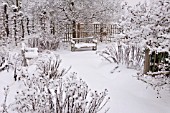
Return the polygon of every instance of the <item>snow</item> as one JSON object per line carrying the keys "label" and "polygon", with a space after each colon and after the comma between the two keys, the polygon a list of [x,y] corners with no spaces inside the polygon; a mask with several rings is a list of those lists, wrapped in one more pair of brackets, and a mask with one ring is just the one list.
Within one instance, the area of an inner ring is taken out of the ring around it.
{"label": "snow", "polygon": [[15,9],[19,8],[15,5],[10,6],[14,9]]}
{"label": "snow", "polygon": [[170,33],[162,35],[159,35],[166,38],[170,38]]}
{"label": "snow", "polygon": [[2,65],[1,67],[0,65],[0,70],[1,70],[6,67],[8,63],[7,63],[6,59],[5,61]]}
{"label": "snow", "polygon": [[3,2],[3,4],[2,2],[3,6],[7,5],[8,7],[8,3]]}
{"label": "snow", "polygon": [[123,38],[127,35],[121,33],[119,34],[114,34],[113,37],[119,38]]}
{"label": "snow", "polygon": [[25,48],[25,57],[28,58],[34,58],[38,57],[38,48]]}
{"label": "snow", "polygon": [[100,22],[93,22],[93,24],[100,24]]}
{"label": "snow", "polygon": [[149,0],[123,0],[129,4],[127,5],[133,6],[139,3],[140,1],[140,3],[149,2]]}
{"label": "snow", "polygon": [[[157,96],[155,91],[151,88],[147,88],[146,84],[142,82],[137,80],[138,79],[132,76],[136,76],[137,71],[133,70],[127,69],[123,66],[120,67],[112,74],[109,72],[117,65],[111,64],[101,60],[101,58],[97,55],[95,51],[72,52],[68,51],[62,51],[61,50],[60,55],[63,60],[63,65],[66,66],[72,66],[71,72],[72,71],[74,71],[78,73],[82,79],[86,81],[90,88],[100,91],[104,90],[106,88],[108,89],[109,95],[111,98],[109,105],[107,107],[111,106],[110,107],[110,109],[108,113],[169,113],[170,107],[169,109],[170,103],[170,95],[166,93],[162,93],[162,98],[158,99],[156,98]],[[104,47],[99,46],[99,50]]]}
{"label": "snow", "polygon": [[75,46],[76,48],[89,47],[93,47],[97,45],[94,43],[86,43],[80,42],[82,43],[76,43]]}
{"label": "snow", "polygon": [[109,24],[118,25],[120,24],[117,22],[108,22]]}
{"label": "snow", "polygon": [[[150,87],[144,83],[140,81],[138,81],[136,77],[137,71],[130,69],[128,69],[124,66],[119,66],[115,71],[111,73],[111,70],[118,65],[109,63],[101,58],[97,53],[96,55],[96,51],[79,51],[71,52],[68,46],[68,49],[64,50],[59,50],[55,52],[60,55],[60,57],[62,60],[62,66],[66,68],[72,67],[70,71],[71,72],[76,72],[78,76],[79,77],[83,79],[89,86],[92,90],[96,90],[99,92],[103,91],[108,88],[108,93],[111,99],[105,108],[111,107],[108,113],[169,113],[170,109],[169,107],[170,105],[170,95],[169,93],[165,91],[161,91],[161,97],[163,98],[157,98],[157,96],[156,91],[155,91]],[[11,86],[10,91],[9,97],[7,102],[9,103],[13,101],[14,99],[15,92],[19,89],[21,89],[21,85],[20,82],[14,82],[13,73],[10,69],[8,73],[7,71],[0,72],[0,105],[3,101],[3,88],[8,85]],[[101,49],[105,48],[106,44],[99,44],[98,46],[98,50],[103,50]],[[34,72],[35,68],[30,72],[30,73]],[[103,113],[102,110],[101,113]]]}

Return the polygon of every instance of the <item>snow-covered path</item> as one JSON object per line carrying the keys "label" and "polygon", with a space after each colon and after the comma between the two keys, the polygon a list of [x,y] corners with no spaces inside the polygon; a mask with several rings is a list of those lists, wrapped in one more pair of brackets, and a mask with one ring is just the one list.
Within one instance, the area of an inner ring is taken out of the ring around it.
{"label": "snow-covered path", "polygon": [[69,71],[73,72],[77,72],[78,76],[82,78],[89,86],[92,90],[102,91],[106,88],[108,89],[111,99],[107,106],[108,107],[109,106],[110,108],[109,113],[170,113],[170,96],[166,93],[162,95],[162,98],[157,98],[156,91],[155,91],[151,88],[150,87],[146,89],[147,85],[140,81],[138,81],[135,77],[131,77],[136,75],[136,71],[134,70],[126,69],[126,68],[122,66],[117,69],[114,73],[110,73],[110,71],[114,68],[114,64],[110,64],[105,61],[101,60],[101,57],[98,56],[95,51],[79,51],[71,52],[68,50],[64,50],[66,51],[61,51],[59,52],[60,56],[63,61],[62,62],[63,66],[66,67],[72,66],[71,70]]}
{"label": "snow-covered path", "polygon": [[[112,73],[111,74],[112,69],[116,66],[115,64],[111,64],[104,60],[98,55],[97,55],[95,51],[78,51],[72,52],[68,49],[64,50],[60,50],[55,52],[60,55],[60,57],[62,60],[62,66],[68,68],[72,66],[70,72],[76,72],[78,75],[80,77],[85,81],[92,90],[96,90],[100,92],[104,90],[104,89],[108,89],[111,99],[105,108],[110,107],[110,109],[108,113],[170,113],[170,93],[168,92],[161,92],[161,97],[163,98],[157,98],[156,91],[155,91],[150,87],[149,86],[146,90],[147,85],[146,84],[142,82],[137,80],[134,76],[138,73],[134,70],[130,69],[126,69],[125,67],[121,66],[116,70]],[[20,87],[20,83],[16,82],[14,82],[13,73],[11,70],[8,74],[6,71],[4,71],[0,73],[0,104],[2,104],[4,100],[3,88],[8,85],[12,86],[11,87],[9,96],[7,100],[9,104],[10,103],[14,101],[14,97],[16,93],[16,92]],[[98,49],[99,50],[103,49],[106,45],[100,45],[99,44]]]}

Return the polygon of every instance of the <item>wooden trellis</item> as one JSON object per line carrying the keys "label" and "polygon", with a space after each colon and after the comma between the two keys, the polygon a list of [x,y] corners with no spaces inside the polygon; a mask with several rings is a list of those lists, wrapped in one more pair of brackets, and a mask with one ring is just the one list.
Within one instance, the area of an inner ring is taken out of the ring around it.
{"label": "wooden trellis", "polygon": [[[74,38],[83,38],[88,36],[101,35],[102,30],[100,29],[104,28],[107,30],[105,31],[107,35],[109,35],[118,34],[122,32],[122,28],[116,24],[102,24],[95,22],[97,23],[92,23],[85,25],[87,24],[81,23],[76,24],[76,34]],[[72,37],[73,39],[73,30],[72,30],[73,28],[71,24],[67,24],[66,26],[66,30],[64,31],[66,31],[64,35],[63,41],[65,42],[69,42]]]}

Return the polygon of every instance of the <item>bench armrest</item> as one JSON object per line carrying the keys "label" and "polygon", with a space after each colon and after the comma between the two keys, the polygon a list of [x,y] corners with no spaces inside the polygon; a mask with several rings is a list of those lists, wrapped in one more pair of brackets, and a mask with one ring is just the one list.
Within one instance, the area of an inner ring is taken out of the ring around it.
{"label": "bench armrest", "polygon": [[93,43],[97,43],[97,39],[93,39],[93,41],[92,39]]}
{"label": "bench armrest", "polygon": [[72,38],[71,40],[71,44],[75,44],[76,43]]}

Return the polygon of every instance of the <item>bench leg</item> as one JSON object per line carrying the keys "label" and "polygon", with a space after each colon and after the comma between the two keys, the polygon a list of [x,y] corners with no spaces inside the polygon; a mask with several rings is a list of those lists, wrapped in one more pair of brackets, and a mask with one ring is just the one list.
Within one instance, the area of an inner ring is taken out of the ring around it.
{"label": "bench leg", "polygon": [[71,51],[75,51],[75,47],[71,47]]}
{"label": "bench leg", "polygon": [[71,47],[71,51],[75,50],[73,49],[75,48]]}
{"label": "bench leg", "polygon": [[92,50],[97,50],[97,48],[98,47],[94,46],[93,45]]}

